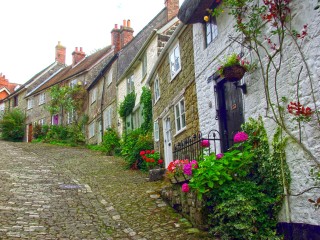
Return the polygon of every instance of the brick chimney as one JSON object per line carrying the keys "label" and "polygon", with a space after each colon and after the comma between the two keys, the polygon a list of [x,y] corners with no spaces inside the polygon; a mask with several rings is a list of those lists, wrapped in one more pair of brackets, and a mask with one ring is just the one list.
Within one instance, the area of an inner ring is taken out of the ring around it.
{"label": "brick chimney", "polygon": [[131,27],[131,21],[129,20],[123,20],[123,24],[118,30],[118,26],[119,25],[115,24],[115,28],[111,31],[112,43],[115,47],[115,52],[116,52],[120,51],[123,47],[133,39],[133,34],[134,30]]}
{"label": "brick chimney", "polygon": [[83,59],[84,59],[86,55],[83,51],[82,47],[81,46],[79,51],[78,52],[78,47],[76,47],[74,52],[72,54],[72,66],[76,65],[78,63]]}
{"label": "brick chimney", "polygon": [[167,21],[169,21],[174,18],[174,17],[178,15],[179,9],[179,0],[165,0],[165,6],[167,9]]}
{"label": "brick chimney", "polygon": [[120,29],[118,29],[118,25],[116,23],[114,28],[111,32],[111,42],[114,47],[115,47],[114,52],[115,50],[115,53],[119,52],[121,48],[120,41]]}
{"label": "brick chimney", "polygon": [[60,41],[58,41],[58,45],[55,48],[56,52],[55,50],[55,61],[56,61],[61,64],[65,64],[66,54],[66,49],[65,47],[61,45]]}
{"label": "brick chimney", "polygon": [[5,74],[4,76],[1,72],[0,75],[0,87],[3,86],[7,87],[9,83],[5,76]]}

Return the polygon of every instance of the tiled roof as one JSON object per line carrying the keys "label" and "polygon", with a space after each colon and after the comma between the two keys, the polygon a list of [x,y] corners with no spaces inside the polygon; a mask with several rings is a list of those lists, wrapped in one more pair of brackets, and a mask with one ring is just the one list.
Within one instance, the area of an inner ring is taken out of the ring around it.
{"label": "tiled roof", "polygon": [[111,46],[108,46],[92,54],[84,59],[76,65],[74,67],[70,66],[67,67],[62,70],[55,76],[45,83],[35,91],[34,92],[33,94],[37,93],[54,85],[68,79],[69,78],[87,71],[93,66],[101,59],[111,50]]}

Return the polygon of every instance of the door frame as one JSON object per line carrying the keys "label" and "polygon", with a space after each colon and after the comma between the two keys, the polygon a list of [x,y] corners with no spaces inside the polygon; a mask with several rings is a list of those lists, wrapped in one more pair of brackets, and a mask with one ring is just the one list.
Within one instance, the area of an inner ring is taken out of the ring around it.
{"label": "door frame", "polygon": [[33,124],[31,123],[27,125],[27,142],[31,142],[32,141],[33,133]]}
{"label": "door frame", "polygon": [[[164,153],[165,167],[167,168],[170,163],[171,162],[173,161],[172,142],[172,128],[169,114],[168,113],[165,117],[164,116],[162,121],[163,127],[163,139]],[[167,143],[167,125],[166,123],[168,118],[169,118],[170,128],[170,141],[171,142]]]}

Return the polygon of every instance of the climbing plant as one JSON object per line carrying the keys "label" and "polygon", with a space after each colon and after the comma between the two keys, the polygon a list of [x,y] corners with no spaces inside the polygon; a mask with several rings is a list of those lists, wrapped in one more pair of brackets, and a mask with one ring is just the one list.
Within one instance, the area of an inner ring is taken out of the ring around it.
{"label": "climbing plant", "polygon": [[131,114],[135,105],[136,96],[135,92],[130,92],[132,93],[127,94],[122,102],[120,103],[119,112],[120,117],[125,120],[125,118]]}
{"label": "climbing plant", "polygon": [[150,89],[149,89],[144,86],[142,89],[142,93],[140,99],[140,105],[142,108],[142,112],[143,122],[141,126],[142,130],[146,132],[151,131],[152,131],[152,125],[153,127],[152,120],[152,98]]}

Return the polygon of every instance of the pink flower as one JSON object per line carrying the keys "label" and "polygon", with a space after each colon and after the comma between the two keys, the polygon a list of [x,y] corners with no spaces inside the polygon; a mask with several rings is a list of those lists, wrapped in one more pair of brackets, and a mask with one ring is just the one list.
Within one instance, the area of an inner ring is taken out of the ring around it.
{"label": "pink flower", "polygon": [[182,191],[185,192],[189,192],[190,189],[188,184],[186,183],[185,182],[182,186]]}
{"label": "pink flower", "polygon": [[188,175],[189,176],[193,175],[192,174],[192,164],[188,163],[190,164],[186,164],[183,166],[183,170],[184,174]]}
{"label": "pink flower", "polygon": [[192,160],[191,163],[193,168],[196,169],[198,168],[198,164],[196,160]]}
{"label": "pink flower", "polygon": [[243,142],[248,140],[248,134],[247,134],[244,132],[238,132],[234,137],[234,142],[236,143]]}
{"label": "pink flower", "polygon": [[209,140],[202,140],[201,143],[201,147],[205,148],[210,146],[210,144]]}
{"label": "pink flower", "polygon": [[220,153],[216,155],[216,159],[220,159],[224,156],[223,153]]}

